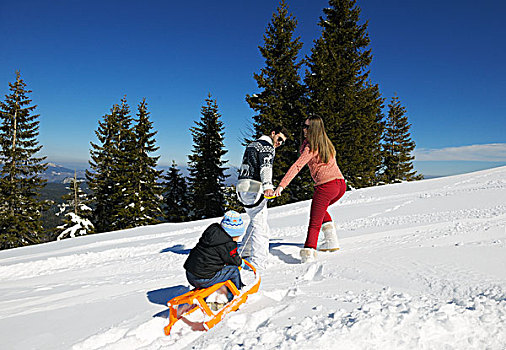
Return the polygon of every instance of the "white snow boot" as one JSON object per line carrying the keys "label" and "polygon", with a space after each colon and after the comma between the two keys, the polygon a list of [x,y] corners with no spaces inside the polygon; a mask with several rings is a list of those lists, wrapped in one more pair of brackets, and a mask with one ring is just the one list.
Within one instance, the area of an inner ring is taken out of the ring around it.
{"label": "white snow boot", "polygon": [[302,248],[300,251],[301,263],[308,263],[316,261],[317,253],[315,249],[309,248]]}
{"label": "white snow boot", "polygon": [[226,304],[228,303],[227,292],[228,292],[228,288],[224,286],[223,286],[207,297],[206,302],[213,311],[216,311],[220,309]]}
{"label": "white snow boot", "polygon": [[331,252],[336,251],[340,249],[339,242],[337,236],[336,230],[333,221],[325,222],[322,226],[322,231],[324,235],[324,240],[320,245],[318,248],[319,251],[327,251]]}

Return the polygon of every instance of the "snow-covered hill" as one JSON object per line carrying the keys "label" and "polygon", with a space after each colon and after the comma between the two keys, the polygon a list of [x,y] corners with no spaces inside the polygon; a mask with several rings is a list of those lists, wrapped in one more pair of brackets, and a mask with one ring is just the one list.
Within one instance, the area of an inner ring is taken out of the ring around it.
{"label": "snow-covered hill", "polygon": [[77,170],[70,169],[63,166],[52,163],[47,163],[47,168],[41,175],[42,178],[46,180],[50,183],[68,183],[69,179],[73,178],[76,173],[78,179],[85,179],[85,170],[81,169]]}
{"label": "snow-covered hill", "polygon": [[269,268],[263,272],[261,289],[244,305],[207,333],[196,333],[180,326],[167,338],[162,329],[167,324],[165,301],[188,288],[182,265],[204,228],[215,220],[176,224],[165,224],[79,238],[0,252],[0,336],[2,349],[295,349],[506,349],[506,182],[506,166],[470,174],[352,191],[330,209],[331,215],[337,220],[342,250],[336,253],[321,253],[317,263],[301,265],[298,253],[305,236],[308,217],[309,201],[270,209],[271,240]]}

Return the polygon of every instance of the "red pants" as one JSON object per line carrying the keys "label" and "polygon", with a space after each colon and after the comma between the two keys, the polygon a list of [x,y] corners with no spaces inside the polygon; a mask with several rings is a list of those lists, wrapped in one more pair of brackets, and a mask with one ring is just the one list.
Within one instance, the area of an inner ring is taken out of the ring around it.
{"label": "red pants", "polygon": [[344,179],[336,179],[320,185],[316,186],[311,205],[310,218],[307,237],[304,247],[316,249],[320,230],[323,223],[332,221],[332,219],[328,213],[327,208],[339,200],[344,194],[346,190],[346,185]]}

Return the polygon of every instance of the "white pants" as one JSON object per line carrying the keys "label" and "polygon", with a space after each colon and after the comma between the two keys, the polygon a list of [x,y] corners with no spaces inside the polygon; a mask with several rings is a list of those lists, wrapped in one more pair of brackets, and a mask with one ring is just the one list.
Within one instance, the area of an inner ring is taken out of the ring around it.
{"label": "white pants", "polygon": [[[246,232],[242,240],[242,256],[249,256],[252,263],[259,269],[264,269],[269,255],[269,244],[270,230],[267,221],[267,200],[264,199],[258,206],[251,208],[245,208],[246,212],[250,218],[250,222],[246,230]],[[246,192],[242,192],[239,197],[246,203],[254,203],[258,193]]]}

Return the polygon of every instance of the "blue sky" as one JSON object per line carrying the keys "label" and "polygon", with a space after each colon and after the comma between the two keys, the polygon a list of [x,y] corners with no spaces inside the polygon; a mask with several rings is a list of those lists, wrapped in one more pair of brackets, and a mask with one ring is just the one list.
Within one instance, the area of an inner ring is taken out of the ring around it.
{"label": "blue sky", "polygon": [[[245,101],[245,95],[259,91],[252,75],[264,66],[258,49],[267,25],[279,1],[142,1],[12,1],[0,0],[0,95],[8,93],[8,83],[15,79],[15,70],[20,70],[23,78],[33,92],[31,96],[41,115],[39,140],[49,161],[70,166],[86,165],[89,155],[89,141],[95,141],[94,133],[102,116],[125,95],[132,109],[146,96],[156,131],[161,165],[170,164],[172,159],[184,166],[193,142],[189,130],[200,117],[200,109],[209,92],[216,99],[225,124],[225,143],[229,152],[226,157],[232,165],[238,165],[243,151],[240,142],[254,114]],[[413,138],[416,143],[417,168],[426,175],[442,175],[506,164],[506,50],[503,20],[506,4],[502,1],[362,1],[357,2],[362,10],[362,21],[368,20],[372,51],[371,80],[378,85],[387,103],[395,93],[407,109]],[[314,40],[319,37],[318,19],[329,2],[320,0],[292,0],[287,3],[299,23],[296,33],[304,44],[301,55],[309,54]]]}

